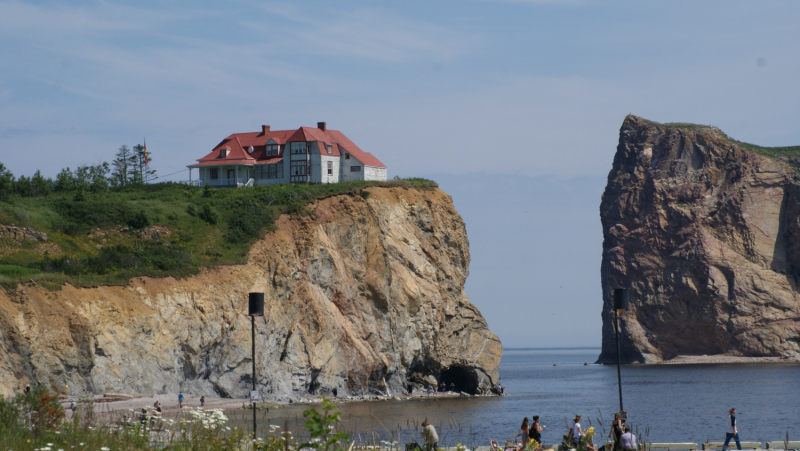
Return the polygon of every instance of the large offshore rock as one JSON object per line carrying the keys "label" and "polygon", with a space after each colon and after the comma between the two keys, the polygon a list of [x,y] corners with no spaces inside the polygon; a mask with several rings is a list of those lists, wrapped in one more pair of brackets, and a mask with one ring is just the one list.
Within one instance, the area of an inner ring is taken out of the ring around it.
{"label": "large offshore rock", "polygon": [[631,287],[631,309],[620,317],[621,357],[625,362],[651,362],[669,359],[678,355],[797,356],[800,349],[800,296],[797,291],[800,272],[800,193],[796,167],[790,158],[770,158],[751,151],[713,127],[656,124],[629,115],[622,125],[618,147],[600,209],[604,238],[601,272],[604,296],[603,319],[603,346],[599,362],[616,361],[612,304],[612,289],[627,286]]}
{"label": "large offshore rock", "polygon": [[265,317],[256,318],[257,387],[268,397],[276,398],[307,393],[328,393],[337,387],[339,395],[405,390],[407,380],[419,384],[431,377],[453,381],[463,389],[477,393],[488,392],[497,382],[502,346],[463,291],[470,258],[465,227],[449,196],[438,190],[425,191],[397,188],[371,188],[368,199],[347,195],[330,197],[308,206],[317,213],[314,218],[292,219],[283,215],[276,223],[277,228],[251,247],[247,264],[206,269],[198,276],[182,280],[142,277],[126,285],[79,289],[68,285],[58,292],[23,286],[0,297],[0,393],[12,393],[28,383],[43,383],[69,394],[116,392],[155,393],[184,392],[232,397],[247,397],[251,383],[251,326],[247,311],[247,292],[265,292]]}

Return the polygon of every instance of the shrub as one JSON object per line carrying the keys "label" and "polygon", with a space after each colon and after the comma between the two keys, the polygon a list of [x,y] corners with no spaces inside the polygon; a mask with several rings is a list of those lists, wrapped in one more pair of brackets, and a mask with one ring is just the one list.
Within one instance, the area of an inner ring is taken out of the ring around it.
{"label": "shrub", "polygon": [[370,192],[365,190],[361,190],[360,192],[360,196],[364,199],[366,200],[369,197],[370,193]]}
{"label": "shrub", "polygon": [[148,227],[150,225],[150,221],[148,217],[144,211],[140,210],[132,215],[127,221],[127,224],[131,227],[135,229],[140,229]]}
{"label": "shrub", "polygon": [[254,238],[258,238],[262,230],[266,227],[272,224],[272,214],[269,205],[253,201],[243,202],[239,201],[242,205],[233,211],[228,222],[228,228],[225,239],[232,243],[242,243]]}
{"label": "shrub", "polygon": [[216,224],[218,221],[218,215],[208,204],[204,204],[202,210],[196,215],[201,219],[212,225]]}

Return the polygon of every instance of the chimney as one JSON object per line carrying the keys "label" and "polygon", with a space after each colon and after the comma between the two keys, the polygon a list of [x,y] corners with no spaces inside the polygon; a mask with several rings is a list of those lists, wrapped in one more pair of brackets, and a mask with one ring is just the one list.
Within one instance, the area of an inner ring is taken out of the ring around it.
{"label": "chimney", "polygon": [[319,130],[325,131],[326,129],[326,122],[318,122],[317,125]]}
{"label": "chimney", "polygon": [[267,134],[270,130],[270,126],[268,125],[262,125],[262,134]]}

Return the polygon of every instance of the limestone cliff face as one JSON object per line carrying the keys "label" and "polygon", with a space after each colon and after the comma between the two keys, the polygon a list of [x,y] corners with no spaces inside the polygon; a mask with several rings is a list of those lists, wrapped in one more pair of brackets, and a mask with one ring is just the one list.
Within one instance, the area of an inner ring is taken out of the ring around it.
{"label": "limestone cliff face", "polygon": [[337,387],[339,395],[404,391],[407,380],[421,385],[434,378],[455,382],[461,389],[478,393],[490,390],[497,381],[502,346],[463,291],[470,258],[465,227],[449,196],[437,190],[424,192],[399,188],[369,188],[369,198],[345,195],[327,198],[309,206],[316,214],[315,218],[295,219],[281,217],[272,231],[251,248],[247,265],[214,268],[188,279],[144,278],[133,280],[128,285],[78,289],[68,285],[56,293],[25,285],[0,297],[0,392],[18,391],[27,383],[44,383],[70,394],[114,392],[158,393],[179,392],[236,397],[247,397],[251,385],[250,326],[246,303],[248,291],[265,292],[265,317],[256,319],[257,388],[273,400],[308,393],[324,394]]}
{"label": "limestone cliff face", "polygon": [[710,127],[673,127],[657,125],[629,115],[621,127],[619,144],[600,209],[604,235],[602,273],[604,299],[602,363],[615,361],[612,289],[627,286],[631,287],[631,309],[620,318],[620,340],[624,362],[649,362],[669,359],[678,355],[797,356],[800,349],[800,296],[798,289],[800,265],[800,184],[795,171],[787,162],[758,155],[729,140],[720,130]]}

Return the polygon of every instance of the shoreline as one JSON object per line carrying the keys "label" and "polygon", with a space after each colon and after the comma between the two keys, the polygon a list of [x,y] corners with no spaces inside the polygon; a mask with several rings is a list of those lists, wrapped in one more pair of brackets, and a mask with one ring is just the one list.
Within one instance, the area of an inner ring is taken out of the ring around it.
{"label": "shoreline", "polygon": [[[107,414],[118,412],[128,414],[132,408],[135,412],[141,412],[142,407],[151,413],[157,400],[162,408],[162,417],[173,417],[182,413],[178,401],[178,394],[160,394],[156,395],[134,394],[117,394],[107,393],[102,395],[86,396],[62,396],[58,398],[69,419],[73,414],[69,407],[71,402],[76,402],[80,405],[89,402],[93,402],[93,412]],[[499,395],[470,395],[457,392],[438,392],[431,394],[420,392],[415,392],[410,396],[406,394],[394,395],[370,395],[344,396],[332,398],[337,405],[347,403],[389,401],[405,401],[414,400],[489,397],[499,397]],[[258,409],[285,407],[296,405],[313,405],[321,403],[323,397],[314,395],[291,397],[287,401],[279,400],[263,400],[258,403]],[[249,398],[223,398],[206,396],[204,409],[221,409],[225,410],[240,409],[249,409]],[[184,394],[184,407],[200,408],[200,395]]]}
{"label": "shoreline", "polygon": [[652,363],[656,364],[672,365],[679,364],[734,364],[773,363],[800,364],[800,359],[796,358],[778,357],[753,357],[722,355],[680,355],[671,359]]}

